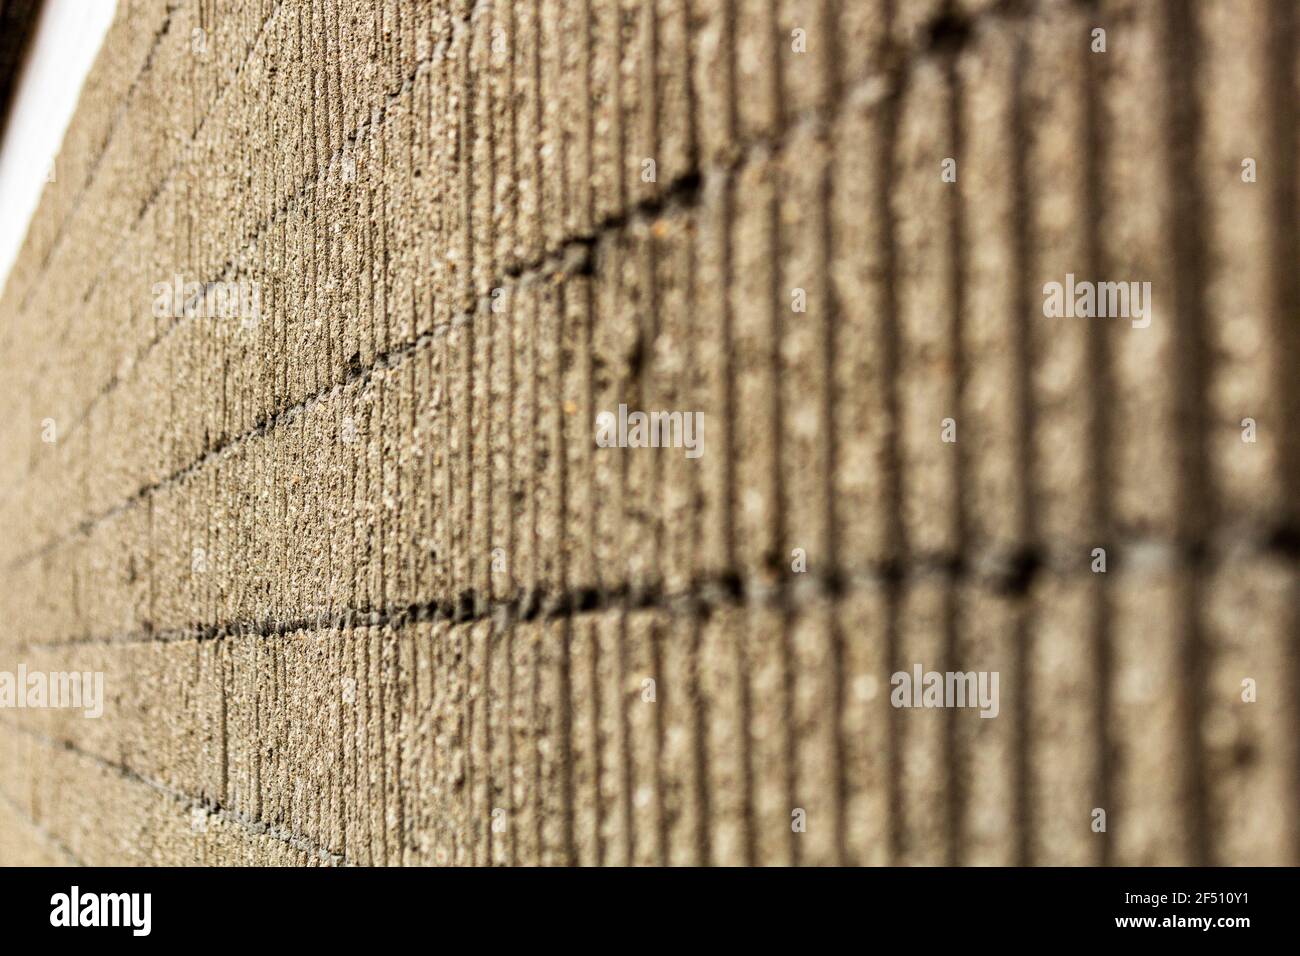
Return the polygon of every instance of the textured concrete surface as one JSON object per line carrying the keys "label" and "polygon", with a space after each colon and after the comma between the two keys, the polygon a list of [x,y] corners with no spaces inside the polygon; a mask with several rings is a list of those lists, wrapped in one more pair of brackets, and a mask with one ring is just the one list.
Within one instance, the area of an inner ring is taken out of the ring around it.
{"label": "textured concrete surface", "polygon": [[[1290,0],[924,0],[436,0],[123,0],[0,304],[0,670],[103,672],[107,697],[99,720],[70,709],[0,709],[0,862],[10,864],[1293,864],[1300,861],[1300,621],[1300,442],[1297,113],[1300,17]],[[998,672],[1000,713],[891,707],[891,674],[924,670]],[[595,418],[618,407],[704,413],[704,450],[597,447]],[[1151,320],[1044,316],[1043,285],[1066,278],[1152,283]],[[196,283],[258,283],[258,321],[154,314],[154,286],[178,275]]]}

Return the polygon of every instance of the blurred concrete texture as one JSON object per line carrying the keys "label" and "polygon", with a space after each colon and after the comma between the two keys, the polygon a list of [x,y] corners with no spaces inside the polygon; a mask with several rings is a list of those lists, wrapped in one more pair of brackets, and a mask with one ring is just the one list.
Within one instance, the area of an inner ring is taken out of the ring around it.
{"label": "blurred concrete texture", "polygon": [[[104,673],[104,716],[67,709],[0,709],[0,862],[8,864],[1293,864],[1300,861],[1300,664],[1296,649],[1300,556],[1300,295],[1297,290],[1299,10],[1291,0],[409,0],[123,0],[0,304],[0,670]],[[923,670],[999,673],[1000,712],[891,706],[891,674]],[[596,446],[595,419],[619,408],[703,413],[703,451]],[[1045,284],[1149,281],[1146,318],[1045,315]],[[173,281],[256,290],[256,313],[232,318],[155,307]]]}

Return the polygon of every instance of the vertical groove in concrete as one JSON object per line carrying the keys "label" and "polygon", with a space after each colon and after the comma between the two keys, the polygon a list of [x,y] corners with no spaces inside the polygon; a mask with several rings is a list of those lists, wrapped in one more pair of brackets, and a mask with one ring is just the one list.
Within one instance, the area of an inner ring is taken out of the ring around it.
{"label": "vertical groove in concrete", "polygon": [[[1197,542],[1205,537],[1200,522],[1213,523],[1218,519],[1210,493],[1205,443],[1207,436],[1207,319],[1204,313],[1203,200],[1201,179],[1193,172],[1178,191],[1171,209],[1173,220],[1169,227],[1178,264],[1174,275],[1176,315],[1184,326],[1178,371],[1179,402],[1184,408],[1179,424],[1188,426],[1182,438],[1183,476],[1179,490],[1180,512],[1187,523],[1186,537]],[[1186,615],[1189,627],[1181,677],[1184,740],[1190,808],[1191,862],[1205,866],[1209,861],[1205,778],[1197,738],[1201,719],[1198,706],[1205,689],[1205,645],[1201,627],[1202,577],[1200,569],[1192,569],[1188,575]],[[1169,66],[1168,89],[1176,105],[1170,124],[1170,159],[1176,168],[1196,170],[1196,146],[1202,134],[1202,105],[1194,77],[1203,64],[1202,43],[1192,5],[1182,0],[1168,0],[1164,58]]]}

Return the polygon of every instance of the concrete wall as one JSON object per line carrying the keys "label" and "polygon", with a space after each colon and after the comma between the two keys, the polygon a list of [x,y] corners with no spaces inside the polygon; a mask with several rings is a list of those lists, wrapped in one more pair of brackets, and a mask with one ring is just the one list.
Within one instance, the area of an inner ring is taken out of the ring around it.
{"label": "concrete wall", "polygon": [[[124,1],[0,304],[0,671],[103,673],[104,716],[68,709],[0,709],[0,860],[6,863],[525,864],[1297,863],[1298,859],[1298,383],[1297,21],[1291,1],[700,0]],[[596,447],[596,416],[619,407],[704,413],[703,451]],[[891,707],[891,674],[922,670],[998,672],[999,712]],[[1150,281],[1144,319],[1044,315],[1044,284]],[[258,290],[257,308],[231,318],[155,307],[172,279]]]}

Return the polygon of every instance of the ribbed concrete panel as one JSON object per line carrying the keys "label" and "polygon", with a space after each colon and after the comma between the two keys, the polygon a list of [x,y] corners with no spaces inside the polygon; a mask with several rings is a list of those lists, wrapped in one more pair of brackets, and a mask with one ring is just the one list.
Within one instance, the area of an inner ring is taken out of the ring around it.
{"label": "ribbed concrete panel", "polygon": [[[0,863],[477,865],[1294,864],[1300,860],[1297,800],[1297,310],[1297,16],[1289,0],[950,2],[655,0],[203,2],[122,4],[0,303],[0,704]],[[81,706],[48,706],[73,673],[91,680]],[[18,673],[47,681],[45,699],[13,692]]]}

